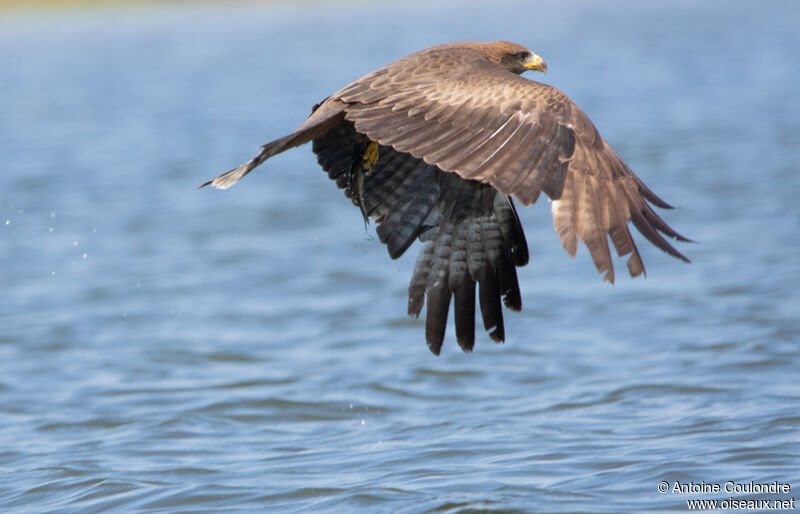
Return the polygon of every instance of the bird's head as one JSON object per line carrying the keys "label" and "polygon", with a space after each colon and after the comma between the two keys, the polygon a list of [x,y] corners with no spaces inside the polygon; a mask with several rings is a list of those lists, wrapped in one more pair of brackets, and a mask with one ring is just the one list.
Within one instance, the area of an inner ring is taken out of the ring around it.
{"label": "bird's head", "polygon": [[514,73],[519,74],[529,70],[539,71],[545,73],[547,72],[547,66],[544,60],[533,52],[523,46],[513,43],[502,41],[486,43],[483,49],[487,59],[494,64],[498,66]]}

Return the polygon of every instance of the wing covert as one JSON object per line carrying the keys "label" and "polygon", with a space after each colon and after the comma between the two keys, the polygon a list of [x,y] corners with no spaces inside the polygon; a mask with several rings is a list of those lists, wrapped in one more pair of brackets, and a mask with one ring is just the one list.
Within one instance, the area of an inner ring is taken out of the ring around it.
{"label": "wing covert", "polygon": [[576,238],[585,243],[599,272],[611,283],[615,279],[610,246],[621,256],[631,254],[628,263],[629,273],[634,276],[644,273],[644,265],[628,228],[629,220],[653,244],[673,256],[686,260],[662,235],[687,241],[660,219],[648,203],[667,208],[668,204],[653,193],[631,171],[602,137],[584,112],[558,89],[524,78],[495,66],[468,49],[444,51],[415,54],[374,72],[344,88],[330,97],[345,104],[345,118],[353,123],[357,131],[400,152],[406,152],[444,171],[456,173],[462,178],[490,184],[503,194],[514,196],[525,205],[533,204],[543,190],[551,200],[555,228],[566,251],[574,256],[577,249]]}

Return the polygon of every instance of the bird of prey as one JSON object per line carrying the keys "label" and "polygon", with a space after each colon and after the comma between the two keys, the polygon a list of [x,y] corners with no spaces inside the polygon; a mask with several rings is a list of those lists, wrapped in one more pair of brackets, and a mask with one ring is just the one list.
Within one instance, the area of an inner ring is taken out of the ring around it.
{"label": "bird of prey", "polygon": [[484,327],[495,342],[503,342],[505,334],[501,300],[510,310],[521,310],[521,298],[516,269],[530,260],[526,240],[513,199],[529,207],[543,191],[550,200],[555,229],[565,250],[574,257],[578,239],[584,242],[603,280],[613,283],[614,275],[609,239],[619,256],[630,255],[626,264],[632,277],[646,271],[628,226],[629,220],[649,242],[672,256],[688,262],[663,236],[689,242],[664,222],[651,207],[672,208],[643,183],[604,140],[588,117],[561,90],[520,76],[527,70],[546,72],[546,61],[523,46],[503,41],[444,44],[423,49],[355,80],[313,107],[311,115],[293,132],[263,146],[255,158],[203,185],[226,189],[272,156],[310,141],[320,165],[360,210],[365,219],[377,222],[377,234],[393,259],[403,254],[416,239],[424,242],[409,285],[408,315],[418,316],[427,301],[426,340],[433,354],[440,353],[452,298],[457,342],[465,352],[474,348],[476,290]]}

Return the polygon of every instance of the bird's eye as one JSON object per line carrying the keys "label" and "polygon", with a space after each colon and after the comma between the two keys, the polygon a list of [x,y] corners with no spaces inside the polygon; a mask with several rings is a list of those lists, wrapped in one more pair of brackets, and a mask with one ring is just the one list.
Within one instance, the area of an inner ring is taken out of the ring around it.
{"label": "bird's eye", "polygon": [[521,60],[525,60],[528,56],[529,54],[530,53],[522,51],[524,52],[519,52],[515,54],[515,58],[516,57]]}

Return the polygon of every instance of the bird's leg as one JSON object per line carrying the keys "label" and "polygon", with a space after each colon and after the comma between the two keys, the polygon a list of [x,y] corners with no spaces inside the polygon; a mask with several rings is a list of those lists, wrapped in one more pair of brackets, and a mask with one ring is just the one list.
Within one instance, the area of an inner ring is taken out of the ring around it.
{"label": "bird's leg", "polygon": [[354,161],[351,168],[350,183],[349,188],[354,197],[354,202],[360,209],[364,218],[365,226],[368,222],[368,216],[363,200],[365,179],[370,175],[373,167],[379,158],[379,146],[377,142],[371,141],[363,136],[357,136],[356,141],[354,155]]}
{"label": "bird's leg", "polygon": [[366,174],[369,175],[373,166],[376,164],[379,158],[379,144],[375,141],[370,141],[367,147],[364,152],[362,162],[362,166]]}

